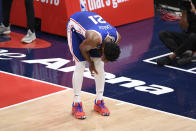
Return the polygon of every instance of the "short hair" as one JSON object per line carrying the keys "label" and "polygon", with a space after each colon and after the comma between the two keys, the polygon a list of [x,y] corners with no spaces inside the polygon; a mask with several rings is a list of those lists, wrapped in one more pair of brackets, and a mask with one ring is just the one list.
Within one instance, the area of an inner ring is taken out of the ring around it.
{"label": "short hair", "polygon": [[121,50],[120,52],[120,49],[119,45],[113,42],[105,42],[104,45],[104,54],[105,58],[109,61],[115,61],[119,58]]}

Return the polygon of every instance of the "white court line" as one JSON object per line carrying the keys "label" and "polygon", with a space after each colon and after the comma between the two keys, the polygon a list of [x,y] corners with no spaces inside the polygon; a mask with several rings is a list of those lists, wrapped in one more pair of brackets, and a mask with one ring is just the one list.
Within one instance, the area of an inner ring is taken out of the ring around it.
{"label": "white court line", "polygon": [[[163,65],[166,67],[171,68],[173,69],[182,71],[190,73],[196,74],[196,72],[194,71],[192,71],[196,69],[196,68],[188,69],[184,69],[172,66],[167,65]],[[150,60],[152,60],[166,56],[172,53],[168,53],[166,54],[154,57],[148,59],[142,60],[145,62],[153,64],[158,64],[156,62],[152,61]]]}
{"label": "white court line", "polygon": [[[191,118],[175,114],[174,114],[167,112],[152,108],[139,105],[123,101],[107,97],[103,96],[106,98],[111,100],[120,102],[120,103],[116,105],[119,105],[126,104],[134,106],[139,107],[146,109],[152,110],[158,112],[163,113],[168,115],[177,116],[182,118],[187,119],[194,121],[196,121],[196,119]],[[15,104],[15,106],[16,106],[30,102],[44,98],[52,95],[68,91],[69,90],[74,90],[71,88],[63,86],[50,83],[46,82],[47,83],[53,85],[60,86],[58,87],[68,88],[68,89],[61,91],[45,96],[44,96],[37,98],[27,101],[24,102],[20,104]],[[6,73],[11,75],[18,76],[22,78],[26,78],[32,80],[39,81],[45,83],[44,81],[36,80],[37,79],[28,78],[26,77],[13,74],[1,71],[0,72],[7,74]],[[95,94],[87,92],[81,91],[84,93],[89,94],[95,96]],[[10,106],[6,108],[6,107],[2,109],[7,109],[14,106],[13,104],[12,106]],[[0,110],[1,112],[1,108]]]}
{"label": "white court line", "polygon": [[189,71],[191,71],[196,70],[196,67],[194,68],[189,69]]}
{"label": "white court line", "polygon": [[156,59],[162,57],[167,56],[173,53],[167,53],[162,55],[161,55],[147,59],[146,60],[146,61],[150,61],[154,59]]}
{"label": "white court line", "polygon": [[122,102],[115,105],[119,106],[127,103],[124,102]]}
{"label": "white court line", "polygon": [[[123,101],[116,99],[110,98],[105,96],[103,97],[111,100],[120,102],[120,103],[115,105],[119,106],[125,104],[132,105],[130,106],[140,107],[146,109],[147,109],[158,112],[173,116],[181,117],[182,118],[191,120],[196,122],[196,119],[191,118],[179,115],[171,113],[164,111],[163,111],[156,109],[152,108],[139,105],[128,102]],[[83,92],[91,95],[96,95],[88,92],[87,92]]]}

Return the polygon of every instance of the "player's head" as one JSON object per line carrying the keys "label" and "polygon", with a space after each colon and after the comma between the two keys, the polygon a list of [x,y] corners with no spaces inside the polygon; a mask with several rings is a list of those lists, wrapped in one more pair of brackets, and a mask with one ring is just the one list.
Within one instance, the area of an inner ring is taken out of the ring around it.
{"label": "player's head", "polygon": [[108,61],[112,62],[117,60],[119,58],[121,50],[120,52],[120,48],[119,45],[113,42],[104,42],[103,45],[102,54],[103,52],[102,56],[102,60],[105,62],[109,62]]}

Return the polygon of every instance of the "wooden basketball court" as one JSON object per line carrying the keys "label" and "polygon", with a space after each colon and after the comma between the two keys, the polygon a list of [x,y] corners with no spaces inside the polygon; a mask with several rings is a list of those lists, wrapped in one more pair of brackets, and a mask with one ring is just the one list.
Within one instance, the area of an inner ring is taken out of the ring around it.
{"label": "wooden basketball court", "polygon": [[93,111],[93,108],[95,96],[89,93],[83,92],[82,95],[84,109],[86,113],[87,118],[84,120],[79,120],[74,118],[71,113],[71,108],[73,96],[72,89],[68,89],[53,94],[23,103],[7,108],[0,110],[0,130],[3,131],[66,131],[120,131],[118,130],[127,131],[177,131],[192,131],[196,130],[196,122],[195,120],[179,116],[167,113],[144,107],[108,98],[105,98],[105,102],[112,113],[109,117],[105,116],[101,116],[96,112]]}
{"label": "wooden basketball court", "polygon": [[[0,36],[0,127],[0,131],[196,131],[196,97],[195,93],[196,81],[196,64],[192,62],[189,66],[179,67],[172,66],[158,67],[156,65],[155,58],[167,55],[168,51],[158,38],[158,32],[165,29],[179,31],[178,23],[168,23],[161,20],[160,17],[156,17],[130,24],[124,25],[117,28],[122,37],[122,41],[120,45],[122,53],[118,61],[105,64],[105,70],[108,76],[105,85],[104,100],[111,113],[109,117],[100,115],[93,110],[95,95],[95,84],[89,73],[85,71],[81,97],[83,103],[83,107],[87,117],[85,120],[79,120],[73,117],[71,113],[73,99],[72,80],[73,69],[74,63],[65,38],[41,32],[37,32],[37,38],[35,42],[25,45],[20,42],[21,38],[25,35],[26,30],[13,26],[11,36]],[[160,94],[153,94],[152,89],[159,91]]]}

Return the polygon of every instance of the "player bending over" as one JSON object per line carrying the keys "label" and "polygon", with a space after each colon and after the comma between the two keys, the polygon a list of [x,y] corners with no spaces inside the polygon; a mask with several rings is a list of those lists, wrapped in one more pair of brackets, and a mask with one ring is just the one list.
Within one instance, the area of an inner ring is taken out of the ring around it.
{"label": "player bending over", "polygon": [[71,16],[67,25],[67,33],[68,43],[70,51],[73,56],[75,63],[75,69],[73,75],[72,82],[74,93],[74,99],[72,107],[72,113],[76,118],[81,119],[85,119],[86,117],[82,107],[82,103],[80,98],[80,94],[82,86],[83,80],[83,75],[85,68],[86,62],[88,62],[91,75],[94,76],[96,87],[96,97],[95,101],[94,110],[98,112],[104,116],[109,116],[110,113],[107,107],[104,105],[103,96],[105,80],[104,63],[109,62],[116,61],[120,54],[120,49],[118,43],[120,42],[121,38],[120,34],[117,32],[116,28],[113,27],[108,23],[100,16],[96,13],[87,11],[77,12]]}

